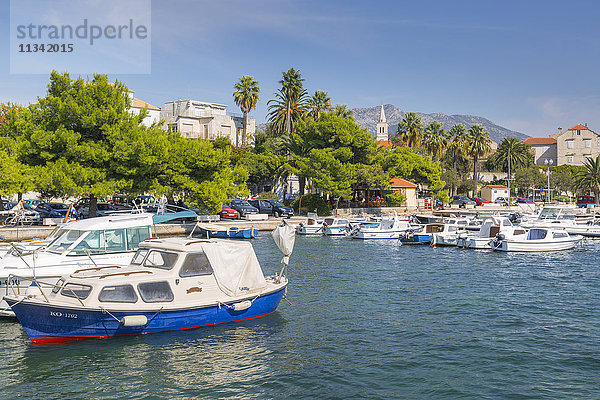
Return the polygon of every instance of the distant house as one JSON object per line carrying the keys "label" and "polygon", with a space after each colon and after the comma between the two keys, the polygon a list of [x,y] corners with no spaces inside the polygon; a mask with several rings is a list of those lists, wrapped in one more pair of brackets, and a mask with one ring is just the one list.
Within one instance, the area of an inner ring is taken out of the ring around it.
{"label": "distant house", "polygon": [[416,192],[418,187],[418,185],[404,179],[400,178],[393,178],[389,180],[391,190],[395,192],[399,192],[405,196],[406,198],[405,206],[410,209],[417,209],[417,196]]}
{"label": "distant house", "polygon": [[557,161],[556,165],[582,165],[587,157],[596,158],[600,153],[600,135],[587,127],[587,125],[578,124],[561,133],[559,132],[555,137],[557,144]]}
{"label": "distant house", "polygon": [[[135,97],[134,96],[134,91],[128,88],[128,96],[131,101],[130,112],[134,115],[139,115],[143,109],[147,109],[147,113],[146,116],[142,122],[145,126],[149,126],[160,121],[161,113],[161,109],[158,107],[148,103]],[[109,82],[109,85],[114,86],[114,84]]]}
{"label": "distant house", "polygon": [[[161,116],[168,128],[175,132],[179,132],[183,137],[190,138],[200,138],[208,140],[214,140],[219,137],[228,137],[234,146],[241,145],[241,138],[243,123],[243,118],[240,116],[235,116],[227,114],[227,105],[191,100],[178,100],[165,103]],[[255,120],[248,117],[248,124],[247,128],[248,142],[253,142],[253,138],[255,131]]]}
{"label": "distant house", "polygon": [[534,156],[534,164],[541,166],[548,165],[544,163],[546,159],[552,165],[557,165],[557,141],[554,137],[541,138],[537,138],[531,137],[524,140],[523,143],[528,145],[531,147],[532,153]]}
{"label": "distant house", "polygon": [[494,202],[497,198],[502,197],[508,200],[509,194],[509,187],[502,185],[485,185],[481,190],[481,195],[486,201]]}

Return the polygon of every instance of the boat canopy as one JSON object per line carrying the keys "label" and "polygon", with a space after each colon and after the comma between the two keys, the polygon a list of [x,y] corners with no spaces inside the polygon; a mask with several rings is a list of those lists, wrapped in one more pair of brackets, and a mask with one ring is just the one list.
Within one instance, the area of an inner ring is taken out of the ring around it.
{"label": "boat canopy", "polygon": [[214,276],[221,290],[226,294],[230,296],[236,296],[247,293],[257,292],[264,288],[267,284],[257,258],[250,243],[225,241],[215,241],[202,243],[202,249],[206,255],[213,269]]}

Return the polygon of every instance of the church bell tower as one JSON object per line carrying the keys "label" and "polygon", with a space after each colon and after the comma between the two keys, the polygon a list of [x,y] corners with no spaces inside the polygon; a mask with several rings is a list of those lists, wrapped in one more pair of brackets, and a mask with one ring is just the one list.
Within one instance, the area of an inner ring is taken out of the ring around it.
{"label": "church bell tower", "polygon": [[377,131],[376,140],[379,141],[387,141],[389,140],[388,129],[388,124],[385,115],[383,105],[381,107],[379,122],[377,124]]}

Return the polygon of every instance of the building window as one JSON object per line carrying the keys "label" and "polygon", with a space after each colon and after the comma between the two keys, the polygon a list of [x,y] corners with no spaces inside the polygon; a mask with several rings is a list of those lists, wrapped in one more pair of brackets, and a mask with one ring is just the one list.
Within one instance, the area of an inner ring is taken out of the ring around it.
{"label": "building window", "polygon": [[568,164],[572,164],[573,162],[573,156],[571,155],[569,155],[565,158],[567,158],[567,162]]}
{"label": "building window", "polygon": [[581,131],[578,129],[576,134],[579,135],[581,134]]}
{"label": "building window", "polygon": [[172,132],[178,132],[178,129],[177,124],[171,124],[170,127]]}
{"label": "building window", "polygon": [[584,139],[584,147],[587,148],[591,148],[592,146],[592,140],[590,139]]}
{"label": "building window", "polygon": [[567,149],[573,149],[574,147],[574,140],[566,140]]}

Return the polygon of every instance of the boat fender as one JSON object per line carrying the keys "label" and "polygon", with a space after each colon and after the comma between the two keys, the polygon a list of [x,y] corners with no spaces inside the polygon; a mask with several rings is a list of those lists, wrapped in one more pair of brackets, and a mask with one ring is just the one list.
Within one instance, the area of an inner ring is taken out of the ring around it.
{"label": "boat fender", "polygon": [[142,315],[132,315],[128,316],[124,316],[120,321],[121,324],[126,327],[145,326],[148,322],[148,320],[146,316]]}
{"label": "boat fender", "polygon": [[246,300],[241,302],[235,303],[232,306],[232,307],[234,311],[242,311],[248,309],[252,304],[253,303],[249,300]]}

